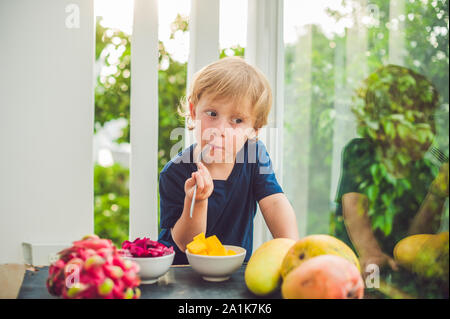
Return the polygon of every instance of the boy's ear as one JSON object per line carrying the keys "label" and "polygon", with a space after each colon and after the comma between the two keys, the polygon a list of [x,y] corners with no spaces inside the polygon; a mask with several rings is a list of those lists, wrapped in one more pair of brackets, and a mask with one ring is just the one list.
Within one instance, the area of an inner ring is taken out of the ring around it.
{"label": "boy's ear", "polygon": [[190,114],[192,120],[195,120],[196,113],[195,112],[195,108],[193,104],[193,103],[190,102],[189,104]]}

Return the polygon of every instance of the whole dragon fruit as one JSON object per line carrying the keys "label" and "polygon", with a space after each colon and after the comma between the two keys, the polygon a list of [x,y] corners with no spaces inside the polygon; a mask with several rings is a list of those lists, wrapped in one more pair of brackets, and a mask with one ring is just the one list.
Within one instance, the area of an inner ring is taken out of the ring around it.
{"label": "whole dragon fruit", "polygon": [[102,239],[95,235],[87,235],[82,240],[73,242],[73,246],[59,252],[59,259],[49,267],[49,274],[46,284],[49,293],[53,295],[71,299],[93,298],[116,299],[135,299],[139,298],[141,293],[138,287],[140,283],[140,279],[138,275],[139,267],[136,263],[122,258],[121,253],[108,239]]}

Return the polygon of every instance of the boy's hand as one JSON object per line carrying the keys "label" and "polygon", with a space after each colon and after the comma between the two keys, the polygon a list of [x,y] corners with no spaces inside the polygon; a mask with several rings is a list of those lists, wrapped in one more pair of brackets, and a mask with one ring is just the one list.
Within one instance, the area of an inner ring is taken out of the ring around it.
{"label": "boy's hand", "polygon": [[197,182],[197,188],[195,201],[201,201],[207,199],[212,194],[214,187],[213,181],[209,172],[207,168],[203,164],[202,162],[197,163],[198,168],[198,172],[193,172],[191,178],[187,179],[185,183],[185,193],[188,198],[192,201],[194,187]]}

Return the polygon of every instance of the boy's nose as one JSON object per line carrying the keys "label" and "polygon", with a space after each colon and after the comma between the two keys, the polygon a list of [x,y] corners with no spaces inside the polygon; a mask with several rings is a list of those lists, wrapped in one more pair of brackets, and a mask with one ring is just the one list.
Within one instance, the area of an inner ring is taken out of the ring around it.
{"label": "boy's nose", "polygon": [[223,121],[220,121],[218,128],[219,131],[221,136],[224,137],[225,137],[226,131],[228,127],[229,129],[230,125],[226,122],[228,121],[221,120]]}

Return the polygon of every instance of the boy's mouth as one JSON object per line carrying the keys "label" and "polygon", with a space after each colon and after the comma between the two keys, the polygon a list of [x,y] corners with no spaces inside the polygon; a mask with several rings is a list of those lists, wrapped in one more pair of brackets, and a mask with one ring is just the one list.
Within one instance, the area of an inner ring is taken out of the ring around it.
{"label": "boy's mouth", "polygon": [[224,149],[224,147],[217,146],[213,144],[208,144],[211,148],[212,149]]}

